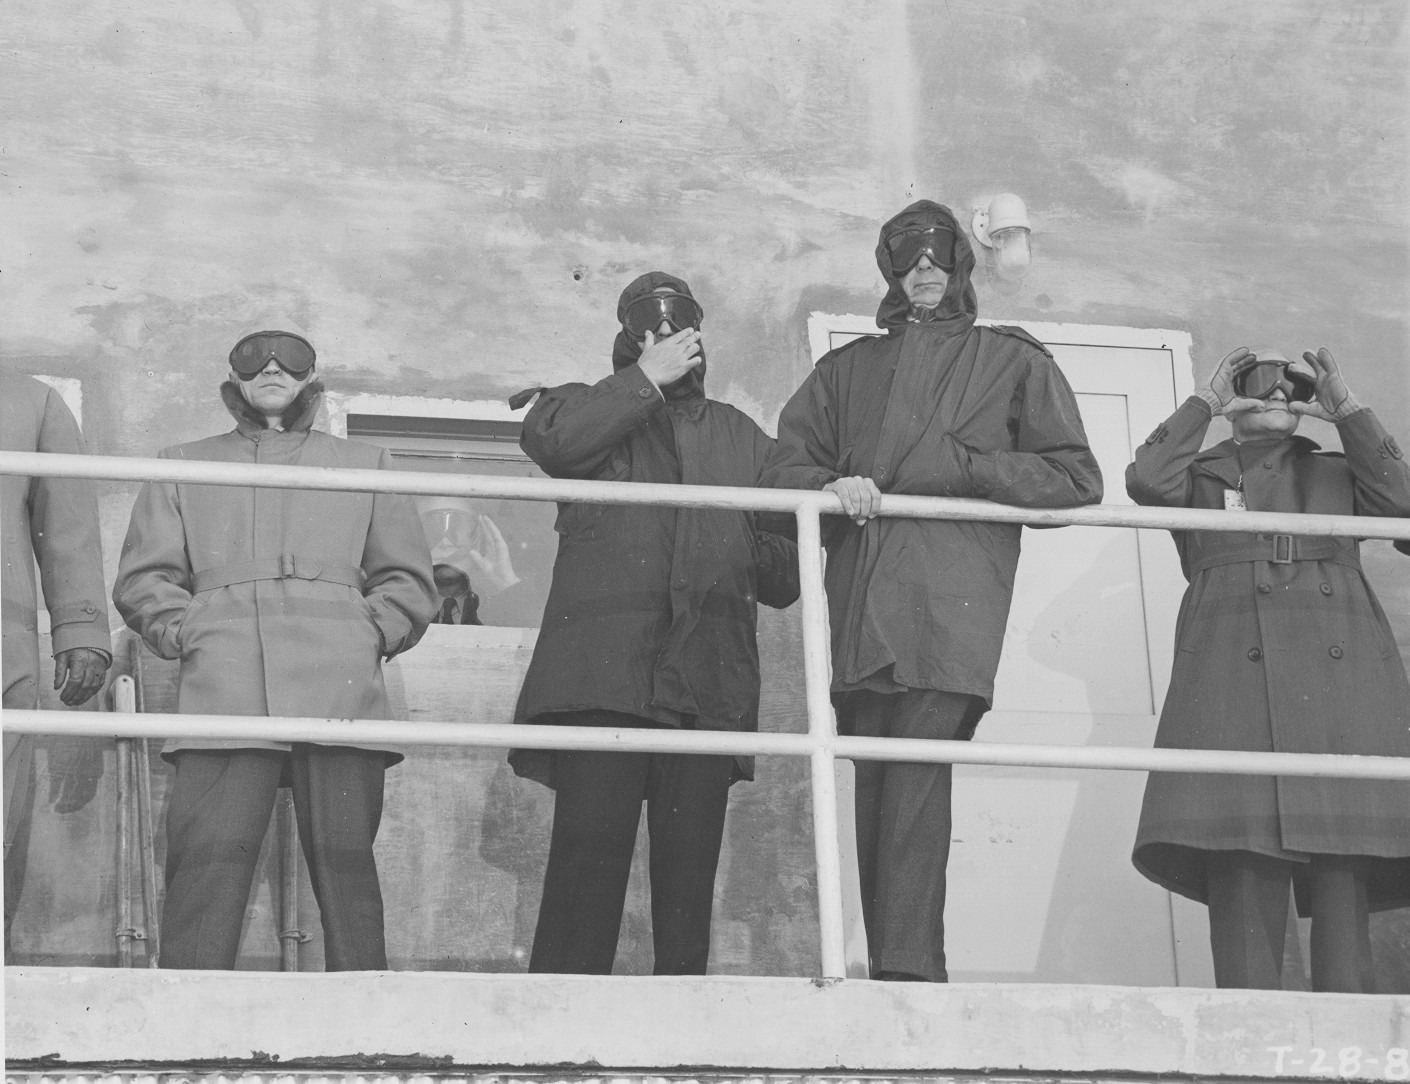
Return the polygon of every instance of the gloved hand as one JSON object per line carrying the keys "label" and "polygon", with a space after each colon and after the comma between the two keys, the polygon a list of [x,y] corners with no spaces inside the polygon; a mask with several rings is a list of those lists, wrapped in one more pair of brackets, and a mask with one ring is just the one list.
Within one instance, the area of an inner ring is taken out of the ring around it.
{"label": "gloved hand", "polygon": [[1350,392],[1330,351],[1323,346],[1315,354],[1306,350],[1302,356],[1316,371],[1315,400],[1309,403],[1292,402],[1288,408],[1292,413],[1310,416],[1333,423],[1343,420],[1362,407]]}
{"label": "gloved hand", "polygon": [[1237,396],[1234,389],[1234,378],[1238,373],[1256,363],[1257,356],[1246,347],[1238,347],[1223,358],[1211,376],[1209,384],[1197,393],[1210,405],[1212,414],[1230,416],[1262,407],[1262,402],[1256,399]]}

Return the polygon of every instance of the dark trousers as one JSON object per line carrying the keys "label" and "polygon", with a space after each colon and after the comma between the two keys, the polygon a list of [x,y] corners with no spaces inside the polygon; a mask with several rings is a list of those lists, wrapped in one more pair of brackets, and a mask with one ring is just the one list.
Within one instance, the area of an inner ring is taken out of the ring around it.
{"label": "dark trousers", "polygon": [[[952,765],[855,762],[856,823],[859,877],[872,976],[947,982],[944,936],[946,873],[951,837]],[[892,695],[865,691],[846,693],[838,707],[841,732],[855,736],[969,740],[979,714],[975,699],[969,695],[928,690],[914,690]]]}
{"label": "dark trousers", "polygon": [[[1299,864],[1247,851],[1215,851],[1208,856],[1207,869],[1211,945],[1218,988],[1281,989],[1290,886]],[[1313,855],[1304,875],[1310,883],[1312,985],[1315,992],[1376,992],[1371,953],[1366,879],[1362,860],[1351,856]]]}
{"label": "dark trousers", "polygon": [[[549,856],[529,971],[553,973],[610,974],[614,963],[642,802],[646,801],[650,854],[649,864],[655,975],[704,975],[707,967],[714,886],[734,759],[728,756],[582,751],[558,751],[555,755],[555,809]],[[591,726],[618,727],[651,725],[638,717],[606,710],[553,715],[554,722]]]}
{"label": "dark trousers", "polygon": [[373,849],[382,811],[385,762],[383,753],[351,748],[298,744],[288,753],[269,750],[189,750],[176,753],[176,772],[167,812],[166,896],[162,914],[161,967],[189,969],[234,969],[248,900],[260,849],[272,815],[277,790],[285,773],[292,790],[298,832],[321,913],[326,970],[386,970],[383,907]]}

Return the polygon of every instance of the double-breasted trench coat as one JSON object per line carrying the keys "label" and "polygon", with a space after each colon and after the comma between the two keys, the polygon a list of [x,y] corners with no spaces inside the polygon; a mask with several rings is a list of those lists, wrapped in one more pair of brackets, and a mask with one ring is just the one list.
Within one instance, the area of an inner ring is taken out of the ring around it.
{"label": "double-breasted trench coat", "polygon": [[[876,260],[892,288],[881,304],[877,322],[888,334],[859,339],[825,355],[782,410],[776,450],[764,474],[766,486],[817,490],[844,476],[869,476],[882,493],[978,498],[1027,507],[1063,507],[1101,501],[1101,471],[1089,447],[1073,392],[1045,346],[1016,327],[974,327],[977,304],[970,278],[975,258],[952,214],[941,205],[922,200],[883,226]],[[922,689],[968,694],[991,703],[1020,550],[1020,525],[878,517],[860,526],[838,515],[825,521],[826,583],[831,619],[835,693],[868,687],[882,692]],[[947,223],[955,236],[956,265],[939,308],[922,321],[908,315],[905,295],[891,270],[884,243],[894,232],[938,221]]]}
{"label": "double-breasted trench coat", "polygon": [[[1410,756],[1410,688],[1392,631],[1361,569],[1357,540],[1208,532],[1173,532],[1189,584],[1178,615],[1174,666],[1156,737],[1157,747]],[[1410,899],[1410,789],[1402,782],[1152,772],[1147,785],[1132,861],[1143,874],[1171,890],[1206,903],[1205,852],[1240,849],[1304,863],[1311,854],[1362,855],[1386,860],[1371,864],[1370,903],[1379,908]],[[1323,453],[1306,437],[1223,443],[1199,451],[1212,415],[1197,396],[1186,402],[1139,447],[1127,474],[1127,492],[1141,505],[1224,509],[1226,491],[1241,492],[1250,510],[1376,516],[1410,516],[1410,466],[1369,408],[1337,424],[1345,454]]]}
{"label": "double-breasted trench coat", "polygon": [[[143,485],[133,510],[112,597],[125,621],[159,657],[181,660],[177,709],[184,713],[383,719],[390,713],[380,663],[418,643],[438,604],[428,549],[416,510],[406,495],[237,487],[155,482]],[[240,463],[390,469],[387,451],[311,430],[321,396],[308,396],[298,417],[283,431],[265,428],[248,415],[237,390],[227,383],[221,392],[238,425],[232,432],[162,450],[161,458]],[[163,754],[191,748],[290,748],[285,742],[182,739],[169,742]],[[402,757],[387,749],[389,764]]]}
{"label": "double-breasted trench coat", "polygon": [[[529,722],[553,713],[600,709],[635,715],[663,726],[688,725],[707,730],[756,731],[761,673],[756,639],[757,603],[783,608],[798,598],[797,546],[779,534],[758,530],[755,514],[736,510],[563,503],[558,516],[559,547],[542,626],[520,699],[516,719]],[[524,421],[522,447],[551,477],[714,486],[755,486],[774,441],[736,407],[706,398],[698,375],[666,399],[622,348],[619,336],[615,372],[594,385],[569,384],[544,391]],[[552,785],[552,754],[545,751],[516,750],[510,760],[518,774]],[[737,758],[740,779],[751,775],[751,758]]]}

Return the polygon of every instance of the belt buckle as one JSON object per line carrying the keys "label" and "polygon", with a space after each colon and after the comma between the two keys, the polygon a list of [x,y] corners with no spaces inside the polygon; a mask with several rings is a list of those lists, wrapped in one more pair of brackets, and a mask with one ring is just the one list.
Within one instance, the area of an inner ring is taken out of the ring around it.
{"label": "belt buckle", "polygon": [[1272,534],[1273,552],[1271,563],[1276,564],[1293,564],[1293,536],[1286,534]]}

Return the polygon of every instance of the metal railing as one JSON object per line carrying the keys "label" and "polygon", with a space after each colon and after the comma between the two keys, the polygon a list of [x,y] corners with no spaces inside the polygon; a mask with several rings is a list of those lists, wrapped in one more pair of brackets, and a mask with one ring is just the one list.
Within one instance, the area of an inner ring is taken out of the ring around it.
{"label": "metal railing", "polygon": [[[838,818],[834,769],[835,759],[1069,768],[1410,780],[1410,759],[1368,756],[1006,744],[838,736],[830,700],[830,639],[823,582],[820,516],[842,512],[839,498],[830,492],[473,476],[378,470],[197,462],[163,459],[0,452],[0,474],[301,489],[752,510],[794,513],[798,525],[807,734],[758,734],[497,724],[236,716],[124,715],[118,736],[110,714],[7,710],[3,726],[13,732],[98,736],[242,738],[353,743],[799,756],[810,760],[822,972],[828,978],[846,977]],[[1228,531],[1410,540],[1410,519],[1100,505],[1065,509],[1026,509],[977,500],[885,495],[881,514],[911,518],[941,518],[1049,526],[1080,525],[1152,529]]]}

